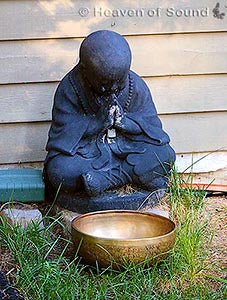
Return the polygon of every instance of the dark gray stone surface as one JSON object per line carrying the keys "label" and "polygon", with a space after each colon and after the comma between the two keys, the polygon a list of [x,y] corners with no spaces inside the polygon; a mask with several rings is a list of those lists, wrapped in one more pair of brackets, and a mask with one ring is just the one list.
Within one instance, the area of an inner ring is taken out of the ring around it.
{"label": "dark gray stone surface", "polygon": [[87,197],[86,193],[82,194],[81,193],[73,196],[66,193],[60,193],[57,199],[57,203],[62,207],[71,211],[74,211],[81,214],[95,211],[124,209],[125,210],[140,210],[146,207],[153,207],[157,205],[159,201],[165,194],[165,190],[158,190],[154,192],[150,192],[143,190],[135,192],[124,194],[120,193],[117,191],[107,191],[102,194],[95,197]]}
{"label": "dark gray stone surface", "polygon": [[[88,211],[106,209],[136,209],[150,192],[160,189],[166,189],[168,185],[168,179],[171,166],[171,162],[175,162],[175,153],[169,144],[170,140],[168,135],[163,129],[149,90],[145,82],[137,74],[130,70],[131,58],[131,51],[126,40],[120,34],[107,30],[102,30],[90,34],[82,43],[80,49],[80,61],[63,79],[58,86],[55,96],[53,110],[53,118],[46,149],[48,153],[45,163],[44,174],[46,185],[47,198],[53,199],[60,184],[59,200],[63,206],[68,205],[72,211],[74,206],[83,210]],[[126,185],[133,184],[140,192],[120,197],[109,191]]]}

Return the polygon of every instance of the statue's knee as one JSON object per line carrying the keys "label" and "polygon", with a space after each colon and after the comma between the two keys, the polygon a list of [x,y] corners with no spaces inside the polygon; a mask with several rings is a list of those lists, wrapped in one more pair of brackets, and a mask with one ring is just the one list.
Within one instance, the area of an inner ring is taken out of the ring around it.
{"label": "statue's knee", "polygon": [[173,150],[171,146],[167,145],[164,148],[163,146],[162,152],[160,156],[156,154],[157,160],[155,164],[154,171],[155,173],[156,169],[155,171],[156,168],[160,174],[164,175],[168,175],[176,159],[176,155],[174,150]]}
{"label": "statue's knee", "polygon": [[152,170],[146,173],[145,173],[137,178],[137,182],[136,183],[146,189],[151,191],[159,189],[165,189],[168,187],[169,177],[169,171],[166,169],[165,171],[164,168],[157,168],[157,167]]}
{"label": "statue's knee", "polygon": [[46,170],[48,178],[51,184],[56,188],[61,184],[62,184],[63,178],[65,178],[66,173],[64,169],[64,164],[61,168],[61,166],[56,158],[54,158],[50,160],[47,165]]}
{"label": "statue's knee", "polygon": [[137,180],[143,186],[150,190],[160,189],[163,188],[163,189],[167,188],[170,174],[172,167],[173,164],[175,160],[175,153],[173,149],[168,145],[167,147],[163,147],[161,155],[155,154],[155,158],[153,155],[153,159],[152,162],[149,167],[148,163],[143,173],[141,171],[140,173]]}
{"label": "statue's knee", "polygon": [[56,157],[49,161],[47,165],[47,175],[50,182],[55,189],[57,189],[61,184],[62,188],[62,189],[69,190],[75,190],[79,188],[81,179],[80,178],[81,173],[77,169],[76,165],[66,159],[60,157]]}

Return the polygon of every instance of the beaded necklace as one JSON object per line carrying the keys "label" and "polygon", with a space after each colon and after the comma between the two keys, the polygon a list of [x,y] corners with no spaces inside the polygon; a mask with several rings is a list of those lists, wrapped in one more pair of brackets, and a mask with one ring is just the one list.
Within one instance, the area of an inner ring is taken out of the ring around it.
{"label": "beaded necklace", "polygon": [[[127,112],[133,95],[134,83],[134,81],[132,77],[129,72],[128,76],[129,80],[129,86],[128,97],[123,107],[123,109],[126,113]],[[89,109],[87,103],[85,102],[84,97],[81,97],[81,95],[78,90],[76,86],[72,80],[70,80],[75,90],[77,95],[78,95],[78,98],[83,110],[84,110],[85,114],[89,114]],[[88,81],[89,88],[90,87],[91,89],[91,87]],[[94,113],[96,112],[91,108]]]}

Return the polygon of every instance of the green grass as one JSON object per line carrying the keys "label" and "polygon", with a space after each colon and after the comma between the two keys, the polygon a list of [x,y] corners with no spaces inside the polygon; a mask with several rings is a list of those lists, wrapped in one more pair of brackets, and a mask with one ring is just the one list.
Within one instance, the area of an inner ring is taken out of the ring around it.
{"label": "green grass", "polygon": [[45,228],[39,229],[38,224],[32,224],[22,232],[20,226],[11,226],[1,219],[0,228],[0,239],[1,251],[10,251],[15,268],[14,275],[14,285],[19,289],[26,299],[61,299],[65,300],[78,299],[171,299],[226,299],[225,280],[214,275],[213,271],[216,267],[210,258],[209,248],[212,242],[213,232],[209,232],[207,225],[208,220],[203,217],[204,201],[205,195],[204,191],[195,191],[190,188],[182,189],[183,179],[173,170],[172,182],[169,192],[169,200],[171,211],[171,218],[177,222],[178,228],[176,243],[168,258],[164,260],[161,264],[148,267],[146,263],[136,266],[132,264],[120,272],[110,268],[106,270],[82,265],[77,258],[70,257],[72,243],[59,235],[59,228],[64,229],[59,218],[45,217]]}

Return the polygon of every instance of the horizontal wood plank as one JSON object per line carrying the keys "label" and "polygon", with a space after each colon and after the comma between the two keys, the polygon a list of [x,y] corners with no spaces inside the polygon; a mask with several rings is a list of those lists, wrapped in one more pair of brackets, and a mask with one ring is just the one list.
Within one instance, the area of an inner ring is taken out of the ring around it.
{"label": "horizontal wood plank", "polygon": [[163,126],[170,136],[172,141],[172,144],[178,153],[191,152],[195,152],[214,151],[221,150],[223,151],[227,149],[227,133],[226,128],[227,112],[213,112],[208,113],[204,113],[169,115],[162,115],[161,119],[163,123]]}
{"label": "horizontal wood plank", "polygon": [[51,112],[55,90],[58,84],[59,83],[54,82],[52,83],[21,84],[4,85],[0,85],[0,123],[24,122],[37,121],[47,121],[51,120]]}
{"label": "horizontal wood plank", "polygon": [[43,122],[45,123],[33,123],[29,124],[24,123],[16,124],[0,124],[0,142],[1,140],[0,149],[0,164],[12,163],[35,162],[44,160],[46,154],[45,151],[45,146],[49,127],[49,123]]}
{"label": "horizontal wood plank", "polygon": [[[144,78],[151,91],[159,114],[166,114],[192,112],[222,111],[227,109],[227,75],[208,75],[202,76],[199,75],[195,76],[182,76],[160,77]],[[35,121],[47,121],[51,120],[51,112],[54,93],[57,86],[58,82],[50,83],[22,84],[4,85],[0,85],[0,123],[26,122]]]}
{"label": "horizontal wood plank", "polygon": [[[51,38],[68,37],[78,37],[85,36],[93,31],[101,29],[107,29],[114,30],[123,34],[146,34],[188,32],[221,31],[226,30],[226,21],[214,18],[212,11],[217,3],[212,0],[190,0],[186,1],[178,0],[164,0],[154,1],[144,0],[140,1],[118,0],[93,1],[87,0],[80,1],[72,0],[49,0],[51,1],[22,0],[6,1],[2,0],[0,3],[0,40],[17,39]],[[220,2],[220,12],[226,12],[225,3]],[[86,8],[89,13],[84,18],[79,14],[86,13]],[[181,15],[180,10],[182,9],[187,16]],[[194,17],[192,14],[194,9]]]}
{"label": "horizontal wood plank", "polygon": [[[127,38],[132,50],[133,58],[132,69],[141,76],[154,76],[175,75],[227,73],[227,32],[225,33],[215,33],[166,35],[146,36],[130,36]],[[60,39],[56,40],[11,41],[4,42],[0,42],[0,60],[1,64],[0,73],[0,84],[32,82],[59,81],[64,75],[68,71],[73,67],[78,60],[78,49],[82,39]]]}
{"label": "horizontal wood plank", "polygon": [[[227,191],[227,151],[214,151],[216,152],[190,153],[178,154],[176,161],[176,167],[179,173],[182,173],[184,178],[185,182],[189,184],[190,186],[192,182],[195,188],[199,187],[201,189],[208,189],[212,191]],[[191,182],[192,178],[193,174],[193,181]]]}
{"label": "horizontal wood plank", "polygon": [[227,110],[227,75],[213,75],[181,76],[158,77],[144,78],[150,89],[159,114],[185,113],[196,112],[221,111]]}
{"label": "horizontal wood plank", "polygon": [[42,169],[44,164],[44,162],[22,162],[20,163],[16,163],[4,164],[0,164],[0,169],[13,169],[17,168],[18,169],[23,168],[21,169],[25,168],[29,168]]}
{"label": "horizontal wood plank", "polygon": [[188,174],[190,175],[190,173],[196,174],[200,174],[208,172],[215,172],[219,170],[226,169],[227,171],[227,151],[213,151],[213,152],[191,153],[187,153],[179,154],[177,155],[176,164],[177,171],[181,173]]}
{"label": "horizontal wood plank", "polygon": [[[199,184],[200,190],[205,189],[208,187],[210,188],[208,189],[214,191],[219,192],[227,192],[227,167],[222,168],[216,171],[210,172],[209,171],[209,165],[207,165],[207,168],[208,172],[199,173],[197,174],[193,174],[193,183],[195,186],[195,188],[197,184],[198,186]],[[188,177],[186,174],[185,179],[185,181]]]}
{"label": "horizontal wood plank", "polygon": [[[165,115],[161,116],[165,130],[170,134],[173,146],[178,153],[207,151],[222,150],[222,151],[227,150],[227,137],[226,126],[227,112],[221,112],[217,113],[203,113],[187,114]],[[49,127],[49,122],[39,122],[37,123],[3,124],[0,125],[0,138],[1,142],[0,147],[0,164],[22,162],[43,161],[45,157],[45,146],[47,138],[47,134]]]}
{"label": "horizontal wood plank", "polygon": [[[176,161],[176,167],[179,173],[182,173],[185,181],[190,187],[192,183],[196,189],[199,186],[200,189],[208,189],[212,191],[227,191],[227,151],[214,151],[216,152],[190,153],[178,154]],[[192,179],[192,173],[193,175],[193,182]]]}

